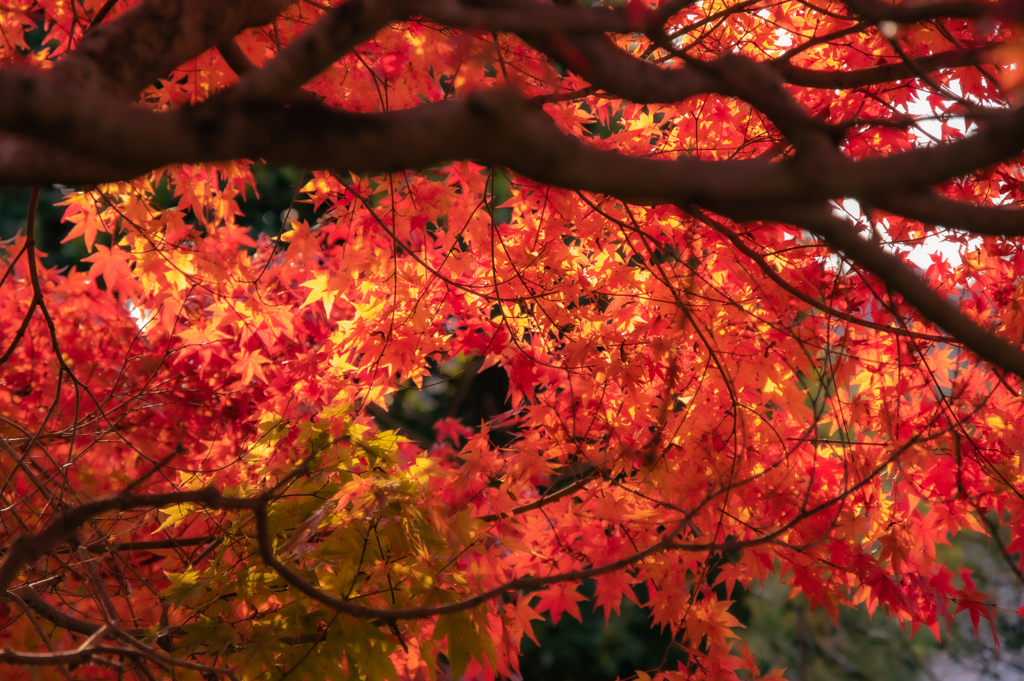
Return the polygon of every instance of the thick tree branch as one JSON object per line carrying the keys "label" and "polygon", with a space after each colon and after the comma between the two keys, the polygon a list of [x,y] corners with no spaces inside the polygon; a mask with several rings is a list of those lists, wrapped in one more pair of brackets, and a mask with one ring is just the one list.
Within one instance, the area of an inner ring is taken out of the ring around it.
{"label": "thick tree branch", "polygon": [[[80,40],[74,51],[56,63],[48,77],[73,86],[76,100],[86,99],[96,92],[113,93],[131,101],[146,87],[184,62],[219,44],[225,43],[246,28],[269,22],[294,0],[253,0],[242,3],[201,0],[145,0],[111,22],[93,25]],[[7,184],[36,183],[36,178],[58,174],[70,183],[88,183],[97,178],[127,177],[125,163],[109,164],[52,147],[44,141],[30,144],[17,138],[0,137],[0,167],[19,167],[25,170],[22,178],[9,177],[0,169],[0,181]],[[148,168],[139,168],[133,175],[144,173]]]}
{"label": "thick tree branch", "polygon": [[[614,96],[638,103],[673,103],[701,94],[715,92],[729,96],[747,97],[732,88],[721,73],[712,78],[706,72],[714,63],[703,66],[692,59],[690,65],[682,68],[668,68],[633,56],[623,51],[604,35],[568,35],[557,33],[542,34],[522,32],[521,37],[536,48],[570,68],[587,81]],[[916,78],[919,72],[965,67],[991,62],[993,57],[985,48],[963,48],[915,58],[911,64],[904,60],[865,69],[842,71],[821,71],[791,64],[788,59],[769,63],[789,84],[822,89],[846,89]],[[721,62],[726,73],[735,63]]]}
{"label": "thick tree branch", "polygon": [[878,244],[864,239],[851,224],[836,216],[826,207],[799,206],[789,208],[781,207],[772,211],[774,218],[803,228],[821,237],[834,249],[865,270],[878,277],[887,287],[901,296],[927,319],[952,335],[967,348],[986,361],[1024,378],[1024,351],[986,329],[963,313],[958,307],[932,289],[903,261],[886,251]]}
{"label": "thick tree branch", "polygon": [[563,34],[540,34],[520,33],[521,37],[530,45],[571,69],[587,82],[616,97],[639,103],[662,103],[683,101],[691,97],[716,91],[718,83],[711,75],[691,67],[667,69],[653,63],[636,58],[622,51],[605,35],[567,36]]}
{"label": "thick tree branch", "polygon": [[[872,200],[899,192],[917,191],[1017,156],[1024,147],[1024,108],[990,117],[985,126],[969,138],[874,159],[851,161],[833,152],[808,154],[792,162],[772,163],[761,160],[711,162],[683,156],[675,160],[637,158],[590,146],[560,131],[550,118],[508,90],[479,91],[460,100],[426,105],[410,110],[373,114],[354,114],[311,105],[236,104],[220,99],[189,109],[160,114],[125,105],[120,99],[96,95],[78,100],[74,91],[32,72],[10,70],[0,73],[0,125],[111,164],[124,164],[120,175],[91,178],[96,181],[128,178],[161,165],[256,158],[308,167],[329,167],[356,173],[419,169],[458,159],[475,159],[490,165],[503,165],[539,182],[647,202],[699,203],[717,211],[741,204],[776,204],[848,197]],[[0,160],[0,182],[48,182],[64,180],[63,175],[33,176]]]}
{"label": "thick tree branch", "polygon": [[269,22],[294,0],[248,0],[244,2],[213,2],[209,0],[145,0],[115,20],[94,26],[83,37],[74,51],[56,65],[53,70],[54,77],[86,90],[96,88],[133,98],[143,89],[184,62],[233,37],[246,28]]}
{"label": "thick tree branch", "polygon": [[217,49],[229,67],[240,77],[258,68],[249,58],[235,39],[231,39],[217,45]]}
{"label": "thick tree branch", "polygon": [[230,96],[243,100],[283,100],[307,82],[325,70],[335,61],[375,34],[390,22],[404,18],[412,4],[409,0],[349,0],[330,11],[320,20],[260,68],[246,73],[238,84],[231,89]]}
{"label": "thick tree branch", "polygon": [[263,503],[262,496],[247,498],[226,497],[218,490],[211,486],[197,490],[146,494],[120,494],[91,501],[56,512],[43,529],[37,533],[17,536],[7,549],[0,564],[0,594],[4,593],[11,585],[24,565],[47,554],[60,544],[73,539],[79,528],[91,519],[103,514],[137,508],[157,508],[176,504],[195,503],[214,510],[253,510]]}
{"label": "thick tree branch", "polygon": [[936,226],[968,232],[972,234],[991,236],[1018,237],[1024,236],[1024,209],[1018,206],[1009,207],[973,204],[948,198],[933,192],[920,192],[916,193],[895,194],[878,199],[873,205],[877,208],[918,221]]}
{"label": "thick tree branch", "polygon": [[[553,31],[577,33],[632,33],[639,28],[624,9],[612,7],[547,4],[526,0],[471,4],[453,0],[422,0],[414,5],[416,14],[428,21],[455,28],[480,29],[501,32],[522,32]],[[692,0],[676,4],[691,4]],[[656,15],[651,15],[651,20],[656,20]]]}
{"label": "thick tree branch", "polygon": [[[75,617],[54,606],[42,597],[35,588],[30,585],[23,585],[10,590],[10,593],[20,598],[26,605],[43,618],[62,629],[89,636],[96,634],[104,625]],[[127,632],[134,636],[146,636],[147,630],[143,629],[126,629]]]}
{"label": "thick tree branch", "polygon": [[913,64],[901,60],[868,68],[854,70],[826,71],[793,65],[787,61],[771,62],[772,67],[791,85],[822,89],[850,89],[917,78],[917,71],[935,72],[939,70],[970,67],[992,62],[992,58],[989,51],[983,48],[964,48],[913,58]]}
{"label": "thick tree branch", "polygon": [[711,227],[728,239],[738,251],[750,259],[768,277],[791,295],[824,313],[829,317],[855,325],[891,334],[930,342],[947,343],[956,343],[956,339],[950,336],[944,336],[915,332],[870,321],[831,307],[803,292],[787,281],[775,271],[762,255],[746,244],[741,236],[720,222],[698,210],[682,208],[688,213],[705,224]]}
{"label": "thick tree branch", "polygon": [[34,653],[17,651],[6,648],[0,650],[0,662],[29,666],[78,665],[92,662],[120,668],[120,664],[104,659],[108,657],[142,659],[154,662],[166,669],[176,667],[194,670],[213,675],[222,675],[232,679],[236,678],[233,670],[194,663],[187,660],[172,657],[142,645],[130,642],[127,647],[113,646],[102,644],[96,644],[87,640],[87,644],[73,650],[42,653]]}
{"label": "thick tree branch", "polygon": [[972,0],[955,0],[935,2],[908,2],[896,5],[878,0],[844,0],[844,4],[848,6],[853,13],[862,18],[873,22],[890,21],[901,23],[913,23],[940,18],[975,18],[992,14],[997,4],[980,3]]}

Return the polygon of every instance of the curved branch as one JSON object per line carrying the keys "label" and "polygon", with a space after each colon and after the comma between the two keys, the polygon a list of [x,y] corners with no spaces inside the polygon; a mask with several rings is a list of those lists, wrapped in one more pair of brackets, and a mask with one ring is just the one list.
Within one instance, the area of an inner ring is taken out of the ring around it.
{"label": "curved branch", "polygon": [[[123,167],[118,180],[169,163],[191,163],[250,158],[357,173],[420,169],[459,159],[479,160],[487,165],[502,165],[534,180],[561,187],[610,195],[638,203],[695,203],[719,212],[759,206],[848,197],[875,201],[898,192],[917,191],[1014,157],[1024,150],[1024,108],[991,116],[984,127],[971,137],[931,147],[918,148],[877,159],[852,161],[831,150],[798,156],[796,160],[777,163],[760,160],[706,161],[684,155],[675,160],[640,158],[594,147],[561,131],[549,116],[525,103],[514,91],[503,89],[476,92],[461,99],[425,105],[409,110],[372,114],[356,114],[307,104],[233,103],[222,98],[188,109],[159,114],[127,105],[119,99],[97,95],[80,98],[79,93],[39,74],[11,69],[0,73],[0,126]],[[20,169],[0,164],[0,181],[52,181],[62,176],[28,177]]]}
{"label": "curved branch", "polygon": [[544,495],[532,502],[514,508],[504,512],[477,516],[476,519],[486,522],[495,522],[504,518],[520,515],[543,507],[566,496],[573,494],[582,489],[597,476],[597,469],[559,490]]}
{"label": "curved branch", "polygon": [[511,591],[538,588],[552,584],[592,578],[631,566],[649,556],[669,548],[672,532],[666,533],[661,539],[650,546],[626,557],[600,566],[569,571],[541,577],[524,577],[511,580],[501,585],[459,601],[437,605],[402,608],[378,608],[365,606],[326,593],[304,577],[277,559],[273,552],[266,506],[255,510],[259,553],[264,563],[272,568],[295,589],[312,599],[338,612],[363,619],[372,619],[380,623],[393,623],[401,620],[418,619],[464,611],[491,600]]}
{"label": "curved branch", "polygon": [[41,557],[58,545],[73,538],[78,529],[92,518],[114,511],[123,511],[135,508],[153,508],[188,503],[194,503],[216,510],[254,510],[264,503],[263,495],[247,498],[227,497],[211,486],[196,490],[147,494],[121,494],[97,499],[56,512],[43,529],[36,533],[17,536],[10,544],[0,563],[0,594],[6,592],[24,565]]}
{"label": "curved branch", "polygon": [[862,238],[851,224],[832,214],[826,206],[817,207],[799,206],[771,210],[775,218],[808,230],[824,239],[831,247],[874,275],[913,306],[928,320],[947,331],[965,347],[992,364],[1024,378],[1024,351],[983,327],[922,281],[903,261],[886,251],[879,245]]}
{"label": "curved branch", "polygon": [[[51,623],[65,630],[89,636],[93,635],[100,631],[104,625],[75,617],[59,609],[46,600],[30,585],[23,585],[10,590],[10,594],[17,596],[33,611]],[[149,632],[145,629],[125,629],[126,632],[134,636],[145,636]]]}
{"label": "curved branch", "polygon": [[59,80],[134,97],[146,87],[184,62],[233,37],[246,28],[270,22],[294,0],[248,0],[244,2],[211,2],[207,0],[144,0],[123,15],[112,21],[94,26],[83,36],[72,53],[55,65],[52,75]]}
{"label": "curved branch", "polygon": [[103,658],[105,656],[150,660],[166,668],[176,667],[200,671],[205,673],[225,676],[231,679],[236,679],[234,670],[198,664],[190,661],[169,656],[141,645],[129,643],[128,647],[112,646],[100,644],[84,645],[73,650],[42,653],[35,653],[16,651],[8,648],[0,649],[0,662],[30,666],[75,665],[90,663],[104,664],[120,668],[117,664]]}
{"label": "curved branch", "polygon": [[990,15],[998,5],[974,2],[970,0],[951,0],[936,2],[912,2],[894,5],[878,0],[843,0],[852,13],[872,22],[891,21],[898,23],[912,23],[941,18],[976,18]]}
{"label": "curved branch", "polygon": [[914,58],[912,64],[902,60],[858,70],[826,71],[797,66],[784,61],[770,62],[773,68],[791,85],[821,89],[848,89],[918,78],[917,71],[931,72],[946,69],[969,67],[992,62],[988,48],[967,48],[947,51]]}
{"label": "curved branch", "polygon": [[[542,34],[522,32],[520,36],[532,46],[576,72],[580,77],[609,94],[638,103],[669,103],[681,101],[700,94],[715,92],[729,96],[745,96],[732,89],[722,74],[709,74],[705,70],[713,64],[690,60],[689,66],[672,69],[635,57],[622,50],[605,35],[567,35],[559,33]],[[788,59],[760,63],[769,64],[787,82],[793,85],[823,89],[846,89],[916,78],[920,72],[972,66],[993,61],[988,47],[974,47],[947,51],[914,58],[912,63],[903,60],[864,69],[847,71],[822,71],[794,65]],[[725,76],[732,64],[724,65]]]}
{"label": "curved branch", "polygon": [[287,97],[358,45],[370,38],[389,23],[405,18],[412,4],[407,0],[349,0],[332,10],[260,68],[248,71],[230,91],[230,96],[244,100],[273,100]]}
{"label": "curved branch", "polygon": [[919,193],[897,194],[883,197],[875,201],[874,206],[885,211],[939,227],[967,232],[973,234],[990,236],[1017,237],[1024,236],[1024,208],[1019,207],[980,205],[951,199],[934,192],[917,192]]}
{"label": "curved branch", "polygon": [[920,333],[869,321],[826,305],[801,291],[787,281],[774,270],[762,255],[744,243],[740,236],[718,221],[693,208],[680,207],[686,212],[726,237],[735,248],[755,263],[762,272],[792,296],[836,319],[852,324],[891,334],[930,342],[947,343],[955,343],[956,339],[950,336]]}
{"label": "curved branch", "polygon": [[242,49],[236,40],[232,38],[217,45],[217,49],[221,56],[234,73],[240,77],[258,68],[249,58]]}
{"label": "curved branch", "polygon": [[[549,4],[528,0],[501,0],[497,2],[473,4],[456,0],[421,0],[415,4],[415,13],[425,20],[456,28],[509,32],[550,32],[554,31],[577,33],[632,33],[640,28],[625,8],[600,6],[587,7],[573,4]],[[694,0],[676,0],[647,15],[650,22],[658,22],[670,16],[686,5],[693,4]]]}

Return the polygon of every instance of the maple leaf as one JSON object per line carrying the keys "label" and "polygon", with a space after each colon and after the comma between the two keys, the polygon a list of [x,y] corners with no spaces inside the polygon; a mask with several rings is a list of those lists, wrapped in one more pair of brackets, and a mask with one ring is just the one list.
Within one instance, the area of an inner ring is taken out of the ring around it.
{"label": "maple leaf", "polygon": [[454,418],[448,417],[437,420],[434,425],[436,431],[438,440],[448,439],[455,444],[459,444],[460,440],[465,440],[473,435],[473,430]]}
{"label": "maple leaf", "polygon": [[627,576],[619,571],[595,578],[595,605],[605,609],[606,624],[613,613],[618,614],[620,611],[622,599],[627,598],[637,605],[641,605],[633,590],[633,584]]}
{"label": "maple leaf", "polygon": [[576,586],[571,584],[556,584],[538,593],[539,599],[534,609],[537,612],[547,612],[553,623],[557,624],[563,613],[567,612],[575,619],[582,621],[578,603],[587,599],[578,592]]}
{"label": "maple leaf", "polygon": [[537,620],[545,619],[533,609],[529,604],[529,598],[521,598],[514,604],[506,604],[504,608],[506,616],[510,619],[511,625],[518,631],[530,638],[535,644],[539,646],[540,642],[536,636],[531,622]]}
{"label": "maple leaf", "polygon": [[108,290],[125,294],[133,292],[137,289],[137,284],[132,275],[133,263],[132,257],[122,249],[115,246],[111,247],[100,244],[95,244],[95,253],[85,257],[82,261],[92,263],[89,272],[90,278],[102,277]]}
{"label": "maple leaf", "polygon": [[95,198],[86,194],[73,194],[57,205],[67,206],[64,215],[64,220],[71,223],[72,227],[62,241],[63,244],[79,237],[83,237],[87,251],[93,251],[98,234],[106,231],[106,225],[99,215]]}
{"label": "maple leaf", "polygon": [[977,637],[979,624],[982,617],[992,622],[992,633],[998,647],[998,639],[993,621],[994,615],[991,609],[989,596],[979,591],[974,584],[971,570],[961,567],[960,575],[965,587],[957,593],[956,600],[958,605],[957,612],[964,610],[968,611],[975,635]]}
{"label": "maple leaf", "polygon": [[263,382],[269,381],[262,367],[272,362],[258,350],[241,352],[239,357],[235,363],[230,367],[231,370],[237,372],[241,375],[238,383],[247,383],[254,378],[257,378]]}
{"label": "maple leaf", "polygon": [[328,272],[317,272],[314,279],[311,281],[302,282],[301,285],[311,289],[302,305],[304,307],[318,301],[322,301],[326,314],[330,316],[337,293],[336,286]]}

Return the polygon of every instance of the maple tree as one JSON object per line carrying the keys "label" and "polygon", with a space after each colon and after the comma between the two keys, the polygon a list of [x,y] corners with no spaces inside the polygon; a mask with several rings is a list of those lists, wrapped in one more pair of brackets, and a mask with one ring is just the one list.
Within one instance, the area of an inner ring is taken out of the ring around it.
{"label": "maple tree", "polygon": [[[0,393],[0,664],[5,678],[473,678],[516,677],[519,647],[539,618],[578,617],[584,580],[607,615],[644,586],[652,624],[669,632],[685,659],[678,668],[637,670],[638,679],[729,679],[781,674],[760,669],[730,608],[732,590],[773,575],[831,615],[856,604],[937,635],[962,611],[978,630],[999,606],[962,571],[937,559],[935,548],[965,529],[990,535],[1016,571],[1024,539],[1021,450],[1024,307],[1022,232],[1024,109],[1014,106],[1024,48],[1017,2],[836,0],[677,0],[550,4],[533,0],[247,0],[7,0],[0,8],[0,184],[68,184],[63,216],[89,251],[81,271],[44,268],[33,225],[40,189],[34,189],[25,232],[2,245]],[[510,408],[475,422],[448,413],[426,437],[386,411],[400,389],[461,380],[495,366],[508,375]],[[273,236],[252,234],[241,210],[257,162],[294,165],[307,173],[294,198],[315,212]]]}

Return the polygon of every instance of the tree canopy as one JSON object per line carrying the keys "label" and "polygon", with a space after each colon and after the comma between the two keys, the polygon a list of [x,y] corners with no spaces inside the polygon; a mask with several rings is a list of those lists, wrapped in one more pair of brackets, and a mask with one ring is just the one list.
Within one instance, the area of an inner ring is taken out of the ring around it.
{"label": "tree canopy", "polygon": [[[1002,607],[936,549],[964,530],[991,536],[1018,577],[1024,540],[1024,351],[1024,197],[1021,10],[1015,0],[639,0],[596,2],[520,0],[7,0],[0,7],[0,185],[32,186],[23,231],[0,246],[0,669],[4,678],[516,679],[520,647],[539,618],[577,617],[584,591],[606,615],[641,593],[653,624],[672,636],[679,662],[636,672],[640,681],[773,677],[749,649],[731,605],[734,591],[772,575],[833,617],[853,605],[941,636],[956,615],[984,628]],[[242,209],[261,164],[289,165],[302,175],[280,233],[265,233]],[[79,268],[45,267],[35,217],[56,182],[64,220],[89,253]],[[399,408],[412,387],[446,396],[429,429],[412,427]],[[493,372],[499,396],[474,394],[472,378]]]}

